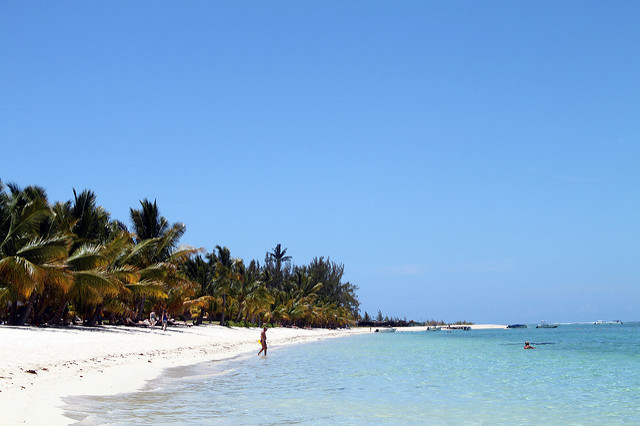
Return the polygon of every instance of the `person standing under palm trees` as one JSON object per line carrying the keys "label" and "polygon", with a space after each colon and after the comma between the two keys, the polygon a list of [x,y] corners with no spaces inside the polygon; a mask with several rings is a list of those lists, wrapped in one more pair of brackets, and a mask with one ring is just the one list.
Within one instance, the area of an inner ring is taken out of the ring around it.
{"label": "person standing under palm trees", "polygon": [[264,350],[264,354],[266,357],[267,353],[267,339],[266,335],[267,327],[264,327],[262,332],[261,333],[261,338],[260,340],[262,347],[258,354],[259,356]]}
{"label": "person standing under palm trees", "polygon": [[165,331],[166,331],[168,323],[168,314],[166,310],[163,310],[162,317],[162,330]]}
{"label": "person standing under palm trees", "polygon": [[150,314],[150,321],[149,319],[150,325],[150,329],[153,329],[155,325],[158,321],[157,320],[156,314],[153,310]]}

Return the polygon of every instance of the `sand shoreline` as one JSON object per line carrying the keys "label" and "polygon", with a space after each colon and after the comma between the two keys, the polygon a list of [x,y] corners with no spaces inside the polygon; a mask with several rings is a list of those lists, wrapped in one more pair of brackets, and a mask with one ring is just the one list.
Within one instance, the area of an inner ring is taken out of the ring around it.
{"label": "sand shoreline", "polygon": [[[139,390],[150,380],[159,376],[166,368],[196,364],[200,362],[226,359],[241,354],[259,350],[259,328],[230,328],[213,325],[203,325],[196,327],[170,327],[165,333],[160,329],[103,326],[90,329],[82,327],[47,328],[0,326],[0,408],[3,424],[68,424],[74,421],[64,416],[62,397],[74,395],[114,394]],[[274,328],[268,331],[268,340],[272,351],[283,345],[366,332],[362,329],[341,330]]]}
{"label": "sand shoreline", "polygon": [[[49,328],[0,326],[0,406],[3,424],[69,424],[75,421],[64,416],[62,398],[74,395],[104,395],[136,391],[171,367],[185,366],[207,361],[222,360],[259,350],[259,329],[203,325],[196,327],[171,327],[165,332],[159,329],[105,326],[93,328],[77,327]],[[280,346],[329,338],[371,332],[369,327],[344,330],[277,328],[268,329],[268,338],[271,350],[275,351]],[[426,327],[403,327],[397,331],[424,331]],[[501,326],[477,325],[472,328],[505,328]]]}

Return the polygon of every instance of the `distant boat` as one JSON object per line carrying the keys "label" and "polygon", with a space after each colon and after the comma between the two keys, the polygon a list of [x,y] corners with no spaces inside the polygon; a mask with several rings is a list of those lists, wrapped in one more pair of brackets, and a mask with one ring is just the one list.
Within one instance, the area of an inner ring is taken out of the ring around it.
{"label": "distant boat", "polygon": [[510,324],[512,325],[508,325],[506,328],[510,329],[521,328],[528,328],[528,326],[524,324]]}
{"label": "distant boat", "polygon": [[426,330],[427,331],[439,331],[443,328],[439,326],[428,326]]}
{"label": "distant boat", "polygon": [[623,324],[623,322],[619,320],[616,320],[609,322],[602,320],[596,320],[598,321],[594,322],[594,325],[611,324]]}
{"label": "distant boat", "polygon": [[449,325],[443,328],[450,330],[471,330],[471,326],[467,325]]}
{"label": "distant boat", "polygon": [[396,328],[382,328],[380,329],[376,329],[375,332],[395,332],[396,330]]}
{"label": "distant boat", "polygon": [[556,328],[559,326],[556,324],[549,324],[545,321],[541,321],[536,327],[537,328]]}

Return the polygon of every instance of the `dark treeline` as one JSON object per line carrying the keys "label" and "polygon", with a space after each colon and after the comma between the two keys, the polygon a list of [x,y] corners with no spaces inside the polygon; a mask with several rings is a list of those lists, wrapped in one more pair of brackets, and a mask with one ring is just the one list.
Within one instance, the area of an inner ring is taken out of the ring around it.
{"label": "dark treeline", "polygon": [[266,253],[263,263],[253,259],[247,263],[241,258],[232,256],[229,248],[218,245],[211,252],[178,244],[186,229],[184,224],[170,222],[161,216],[156,201],[142,200],[138,209],[130,208],[130,229],[125,223],[111,218],[110,214],[96,202],[96,195],[91,191],[73,192],[73,200],[51,204],[44,189],[36,186],[21,188],[13,184],[4,185],[0,180],[0,321],[13,325],[34,324],[60,325],[79,321],[89,326],[108,321],[112,324],[138,324],[152,312],[166,310],[175,318],[199,324],[205,321],[219,321],[224,324],[267,324],[322,327],[344,327],[358,320],[359,304],[355,285],[342,281],[344,266],[318,256],[307,265],[296,266],[280,244]]}
{"label": "dark treeline", "polygon": [[358,320],[357,325],[363,327],[400,327],[423,326],[434,326],[457,325],[473,325],[473,322],[462,321],[458,321],[454,323],[448,323],[443,320],[437,320],[433,319],[425,321],[419,322],[412,320],[407,320],[407,318],[401,319],[398,317],[383,316],[382,311],[378,310],[376,317],[371,317],[368,312],[365,311],[363,316]]}

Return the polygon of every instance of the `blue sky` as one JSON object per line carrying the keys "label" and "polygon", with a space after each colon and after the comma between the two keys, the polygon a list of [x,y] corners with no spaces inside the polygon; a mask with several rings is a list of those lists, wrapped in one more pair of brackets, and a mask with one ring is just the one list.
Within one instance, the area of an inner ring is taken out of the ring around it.
{"label": "blue sky", "polygon": [[265,253],[281,242],[298,265],[322,255],[345,265],[345,279],[359,286],[362,311],[409,318],[502,323],[547,321],[640,320],[640,120],[640,3],[633,1],[540,1],[536,2],[478,1],[250,1],[246,2],[94,1],[89,2],[7,1],[0,3],[0,180],[45,186],[52,201],[72,199],[72,189],[90,188],[113,217],[129,223],[129,210],[143,198],[156,199],[164,217],[188,225],[182,242],[209,250],[226,244],[234,256],[263,261]]}

